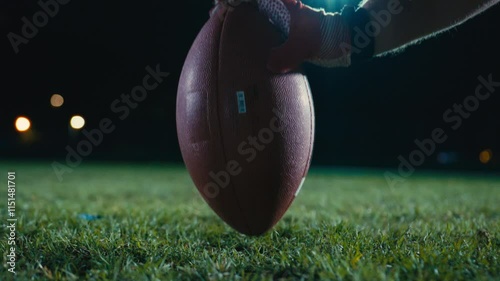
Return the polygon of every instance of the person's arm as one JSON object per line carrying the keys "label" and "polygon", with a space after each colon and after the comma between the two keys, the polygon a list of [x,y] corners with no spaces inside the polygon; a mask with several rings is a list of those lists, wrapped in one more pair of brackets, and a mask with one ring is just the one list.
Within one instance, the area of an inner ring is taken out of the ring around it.
{"label": "person's arm", "polygon": [[[400,49],[405,46],[424,39],[462,23],[500,1],[500,0],[364,0],[360,6],[364,8],[355,12],[352,7],[340,13],[327,13],[321,9],[314,9],[297,0],[216,0],[216,2],[231,6],[244,2],[255,2],[259,8],[287,38],[284,43],[270,51],[268,68],[276,72],[287,72],[297,68],[303,61],[308,61],[318,65],[331,67],[348,66],[354,61],[362,61],[374,55],[379,55]],[[378,28],[369,27],[373,22]],[[364,33],[360,37],[358,33]]]}
{"label": "person's arm", "polygon": [[[500,1],[498,0],[398,0],[366,0],[359,6],[368,10],[371,14],[383,11],[388,11],[389,5],[395,5],[394,2],[399,2],[399,9],[400,13],[391,15],[391,19],[389,23],[386,27],[381,28],[379,33],[375,37],[375,55],[377,55],[392,51],[432,36],[462,23],[480,13]],[[376,19],[372,15],[372,21]]]}

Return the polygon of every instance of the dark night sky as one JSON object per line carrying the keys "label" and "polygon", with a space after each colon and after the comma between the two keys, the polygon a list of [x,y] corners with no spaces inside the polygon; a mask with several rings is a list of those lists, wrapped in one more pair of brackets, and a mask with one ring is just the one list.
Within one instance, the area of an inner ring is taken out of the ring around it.
{"label": "dark night sky", "polygon": [[[138,2],[69,1],[28,43],[19,47],[19,53],[15,54],[6,35],[10,32],[20,34],[24,15],[30,19],[40,8],[36,1],[2,1],[0,12],[1,39],[0,44],[1,94],[3,101],[0,105],[0,158],[45,158],[57,160],[65,155],[65,146],[76,142],[68,134],[68,120],[74,114],[82,114],[87,120],[86,129],[95,128],[104,116],[114,120],[117,127],[91,155],[91,159],[181,161],[175,129],[175,104],[177,84],[184,59],[197,33],[208,18],[209,0],[185,1],[163,1],[149,0]],[[398,155],[406,156],[416,148],[413,140],[429,138],[433,129],[442,127],[449,137],[424,164],[427,168],[440,168],[436,159],[440,152],[456,152],[458,162],[445,167],[494,170],[500,166],[495,153],[500,154],[500,98],[495,93],[454,132],[443,120],[443,112],[473,94],[478,82],[477,77],[492,74],[494,80],[500,80],[500,41],[500,10],[498,6],[461,26],[406,50],[397,56],[378,58],[365,64],[345,69],[325,69],[305,64],[305,71],[310,81],[316,108],[317,126],[314,163],[323,165],[378,166],[395,167],[398,163]],[[146,72],[145,67],[158,65],[171,75],[134,110],[126,120],[120,121],[110,109],[111,103],[140,83]],[[14,131],[13,122],[19,114],[29,116],[33,123],[31,141]],[[48,101],[53,93],[61,93],[65,98],[65,105],[58,109],[51,108]],[[494,157],[490,164],[482,165],[478,159],[480,151],[487,148],[493,149]],[[343,3],[337,1],[326,8],[332,11],[338,10]],[[308,1],[313,6],[324,6],[326,1]]]}

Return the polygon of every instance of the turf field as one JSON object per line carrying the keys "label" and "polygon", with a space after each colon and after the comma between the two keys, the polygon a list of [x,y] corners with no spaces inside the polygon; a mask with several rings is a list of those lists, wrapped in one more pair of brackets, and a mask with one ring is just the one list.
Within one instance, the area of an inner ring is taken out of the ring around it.
{"label": "turf field", "polygon": [[[381,171],[349,170],[312,170],[299,196],[281,222],[264,237],[252,238],[238,234],[221,222],[202,200],[184,168],[157,164],[141,165],[85,164],[66,175],[63,182],[58,182],[49,164],[0,163],[1,182],[7,182],[6,170],[14,168],[17,172],[17,249],[16,280],[310,280],[500,280],[500,178],[446,174],[420,174],[393,188],[389,188]],[[7,187],[3,183],[1,196],[2,224],[6,224]],[[1,227],[0,251],[6,254],[7,230]],[[10,280],[12,276],[3,265],[0,280]],[[80,214],[99,215],[100,219],[90,220]]]}

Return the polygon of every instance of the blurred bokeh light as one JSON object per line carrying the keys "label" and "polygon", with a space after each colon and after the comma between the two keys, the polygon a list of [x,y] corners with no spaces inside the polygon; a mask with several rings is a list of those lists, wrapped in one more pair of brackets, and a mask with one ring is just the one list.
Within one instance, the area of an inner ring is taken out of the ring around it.
{"label": "blurred bokeh light", "polygon": [[29,130],[31,126],[31,122],[28,118],[21,116],[16,119],[15,124],[16,130],[20,132],[25,132]]}
{"label": "blurred bokeh light", "polygon": [[82,116],[76,115],[72,117],[70,121],[70,124],[72,128],[77,130],[82,129],[85,125],[85,120]]}
{"label": "blurred bokeh light", "polygon": [[458,160],[458,153],[454,152],[439,152],[437,156],[437,161],[439,164],[446,165],[455,164]]}
{"label": "blurred bokeh light", "polygon": [[482,164],[487,164],[492,160],[493,156],[492,150],[488,149],[481,152],[479,157]]}
{"label": "blurred bokeh light", "polygon": [[64,99],[61,95],[57,94],[53,94],[51,97],[50,102],[52,106],[56,108],[61,107],[64,103]]}

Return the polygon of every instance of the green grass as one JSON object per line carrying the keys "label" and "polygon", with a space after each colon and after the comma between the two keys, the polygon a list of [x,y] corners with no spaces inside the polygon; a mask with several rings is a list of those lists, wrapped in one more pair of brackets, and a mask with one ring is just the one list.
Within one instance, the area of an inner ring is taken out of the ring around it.
{"label": "green grass", "polygon": [[[184,168],[161,165],[133,165],[85,164],[66,176],[62,183],[57,182],[49,164],[0,164],[1,182],[6,182],[6,170],[14,168],[17,172],[18,254],[16,280],[171,280],[310,280],[500,280],[500,178],[447,175],[417,175],[392,190],[388,187],[381,171],[313,170],[299,196],[283,219],[272,231],[261,237],[246,237],[230,229],[211,211],[198,194]],[[103,219],[88,222],[77,216],[83,213],[103,215]],[[6,218],[6,191],[2,187],[1,203],[2,225]],[[3,266],[0,273],[0,280],[8,280],[12,277]],[[6,253],[6,239],[2,237],[0,251]],[[7,236],[6,228],[1,228],[1,237]]]}

